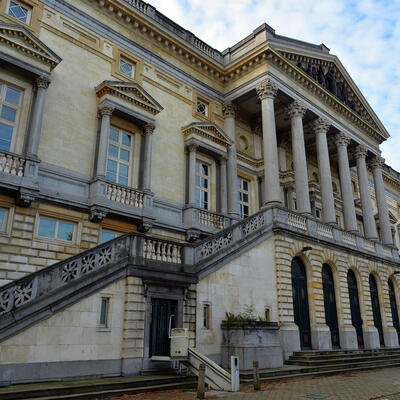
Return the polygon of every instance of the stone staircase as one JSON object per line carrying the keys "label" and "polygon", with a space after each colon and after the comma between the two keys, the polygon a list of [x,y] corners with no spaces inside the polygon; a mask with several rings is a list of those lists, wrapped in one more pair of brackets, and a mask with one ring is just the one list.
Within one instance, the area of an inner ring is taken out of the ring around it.
{"label": "stone staircase", "polygon": [[[285,363],[285,367],[277,369],[261,370],[260,375],[261,380],[265,382],[270,381],[278,381],[302,378],[322,376],[365,370],[400,366],[400,349],[389,349],[359,350],[303,351],[294,353]],[[253,379],[252,375],[252,371],[246,371],[241,374],[241,383],[251,384]]]}
{"label": "stone staircase", "polygon": [[197,383],[197,378],[192,376],[181,376],[175,375],[140,376],[107,378],[87,380],[53,382],[49,382],[29,384],[21,384],[0,388],[0,400],[65,400],[69,399],[78,400],[84,400],[106,398],[127,394],[131,395],[145,392],[178,389],[191,389],[196,387]]}

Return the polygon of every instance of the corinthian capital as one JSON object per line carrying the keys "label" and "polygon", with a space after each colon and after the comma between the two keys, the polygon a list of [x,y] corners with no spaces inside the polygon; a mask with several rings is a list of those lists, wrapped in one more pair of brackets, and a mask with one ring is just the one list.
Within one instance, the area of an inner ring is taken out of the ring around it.
{"label": "corinthian capital", "polygon": [[368,151],[366,147],[362,145],[359,145],[355,148],[354,155],[356,159],[362,158],[365,158],[367,154]]}
{"label": "corinthian capital", "polygon": [[35,81],[35,82],[37,88],[42,88],[47,89],[51,81],[48,77],[44,76],[39,76]]}
{"label": "corinthian capital", "polygon": [[230,101],[230,102],[225,103],[222,108],[223,117],[225,118],[228,117],[235,117],[235,115],[239,108],[238,108],[237,104],[234,103]]}
{"label": "corinthian capital", "polygon": [[344,132],[340,132],[336,134],[335,138],[335,142],[336,146],[348,146],[351,140],[349,136],[347,136]]}
{"label": "corinthian capital", "polygon": [[155,129],[155,125],[153,124],[147,123],[144,127],[144,133],[147,134],[151,134],[153,133]]}
{"label": "corinthian capital", "polygon": [[267,98],[275,99],[278,90],[278,86],[272,81],[269,79],[267,79],[262,82],[256,86],[256,90],[257,94],[261,101]]}
{"label": "corinthian capital", "polygon": [[108,106],[110,105],[102,105],[99,109],[99,114],[102,116],[108,115],[108,116],[112,115],[113,111],[114,111],[114,107]]}
{"label": "corinthian capital", "polygon": [[301,102],[297,100],[296,100],[289,104],[289,105],[287,108],[287,112],[290,118],[292,118],[296,116],[303,118],[307,109],[305,105]]}
{"label": "corinthian capital", "polygon": [[312,127],[313,131],[317,133],[322,132],[326,133],[329,129],[331,125],[330,125],[329,121],[324,118],[320,117],[319,117],[312,122]]}
{"label": "corinthian capital", "polygon": [[381,168],[385,165],[385,159],[382,157],[377,155],[370,160],[369,164],[372,169]]}

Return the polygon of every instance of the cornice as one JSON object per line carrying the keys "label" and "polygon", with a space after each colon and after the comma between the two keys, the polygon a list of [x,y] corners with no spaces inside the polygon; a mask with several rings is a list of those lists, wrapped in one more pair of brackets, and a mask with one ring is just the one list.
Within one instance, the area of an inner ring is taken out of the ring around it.
{"label": "cornice", "polygon": [[182,127],[182,132],[186,141],[191,136],[195,135],[201,138],[203,137],[215,143],[224,147],[228,150],[232,143],[230,139],[226,135],[215,123],[209,123],[195,122]]}

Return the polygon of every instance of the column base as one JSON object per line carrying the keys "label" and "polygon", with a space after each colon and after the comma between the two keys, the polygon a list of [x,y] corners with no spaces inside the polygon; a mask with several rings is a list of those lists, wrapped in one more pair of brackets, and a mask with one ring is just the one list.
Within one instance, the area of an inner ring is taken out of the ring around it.
{"label": "column base", "polygon": [[284,360],[287,360],[293,353],[301,350],[300,341],[299,330],[297,325],[293,323],[294,324],[285,324],[280,326],[280,341],[283,353]]}
{"label": "column base", "polygon": [[323,324],[319,325],[318,325],[311,327],[311,334],[312,348],[316,350],[332,350],[331,338],[331,334],[330,329],[327,325]]}
{"label": "column base", "polygon": [[379,339],[379,334],[377,329],[373,326],[365,326],[367,327],[363,327],[363,333],[364,345],[365,349],[378,349],[381,347]]}
{"label": "column base", "polygon": [[386,347],[397,348],[399,347],[399,342],[397,332],[394,328],[387,328],[386,327],[387,331],[384,331],[383,336],[384,334],[384,342]]}
{"label": "column base", "polygon": [[347,326],[342,329],[344,330],[339,330],[340,346],[341,349],[350,350],[358,349],[358,344],[356,331],[354,327],[352,326]]}

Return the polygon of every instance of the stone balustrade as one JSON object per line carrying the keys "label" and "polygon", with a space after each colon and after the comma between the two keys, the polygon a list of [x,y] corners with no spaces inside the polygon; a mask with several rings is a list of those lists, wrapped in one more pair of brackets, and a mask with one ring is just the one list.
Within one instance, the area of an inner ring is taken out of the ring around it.
{"label": "stone balustrade", "polygon": [[355,246],[356,244],[356,235],[352,233],[344,231],[342,233],[342,239],[344,243],[349,244]]}
{"label": "stone balustrade", "polygon": [[333,239],[333,230],[332,226],[326,224],[320,223],[318,223],[317,226],[317,231],[319,235],[329,238]]}
{"label": "stone balustrade", "polygon": [[140,208],[143,208],[143,202],[144,196],[143,192],[126,187],[121,185],[113,184],[108,183],[106,189],[106,195],[107,199],[123,204],[132,206]]}
{"label": "stone balustrade", "polygon": [[306,222],[307,220],[305,216],[297,214],[298,213],[288,212],[288,224],[299,229],[305,230],[307,229]]}
{"label": "stone balustrade", "polygon": [[11,153],[3,151],[0,151],[0,172],[22,177],[24,174],[25,158],[22,157],[16,154]]}
{"label": "stone balustrade", "polygon": [[145,259],[156,261],[159,261],[167,263],[181,264],[182,260],[182,246],[178,244],[173,242],[156,239],[145,239],[144,242],[143,255]]}
{"label": "stone balustrade", "polygon": [[375,243],[373,241],[365,239],[364,242],[364,246],[366,250],[373,252],[375,252],[376,248],[375,247]]}
{"label": "stone balustrade", "polygon": [[224,217],[221,215],[204,210],[200,210],[198,216],[199,214],[199,223],[203,225],[209,226],[214,228],[221,229],[224,227]]}

